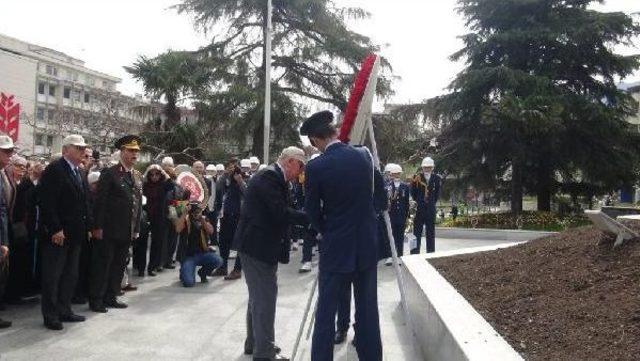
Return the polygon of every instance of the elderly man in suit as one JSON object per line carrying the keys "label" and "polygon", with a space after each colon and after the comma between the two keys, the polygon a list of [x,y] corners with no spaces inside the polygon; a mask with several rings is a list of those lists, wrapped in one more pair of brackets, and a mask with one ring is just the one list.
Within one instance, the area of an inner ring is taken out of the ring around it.
{"label": "elderly man in suit", "polygon": [[312,342],[312,361],[332,360],[335,335],[334,322],[339,301],[353,283],[355,306],[356,349],[360,360],[382,361],[382,350],[377,299],[377,264],[378,258],[377,213],[388,206],[382,175],[374,167],[372,157],[366,149],[353,147],[337,140],[337,131],[333,125],[333,114],[327,110],[313,115],[303,123],[300,133],[309,137],[310,143],[324,153],[308,164],[305,174],[305,208],[312,226],[320,233],[319,286],[318,302]]}
{"label": "elderly man in suit", "polygon": [[139,236],[142,207],[142,174],[133,168],[138,156],[141,142],[140,137],[133,135],[127,135],[116,141],[115,147],[120,150],[120,163],[103,170],[98,181],[95,213],[94,244],[92,258],[92,269],[90,291],[90,307],[92,311],[102,313],[107,312],[106,307],[115,308],[126,308],[127,304],[118,301],[117,297],[121,289],[121,285],[131,244]]}
{"label": "elderly man in suit", "polygon": [[288,263],[289,242],[287,231],[291,224],[303,224],[307,223],[305,214],[290,207],[288,182],[298,177],[304,168],[306,157],[303,150],[295,147],[285,148],[276,163],[257,173],[250,179],[245,195],[245,200],[242,208],[238,227],[234,240],[234,244],[242,259],[245,277],[249,292],[249,298],[247,314],[247,338],[245,342],[245,354],[253,354],[253,360],[289,360],[277,354],[280,350],[274,345],[275,333],[274,328],[277,292],[277,275],[278,261]]}
{"label": "elderly man in suit", "polygon": [[88,193],[88,185],[79,168],[84,156],[87,145],[81,135],[70,135],[63,139],[62,157],[49,164],[43,172],[40,182],[41,231],[49,238],[42,245],[42,312],[45,326],[52,330],[63,330],[62,322],[82,322],[86,318],[73,313],[70,306],[77,280],[79,258],[82,244],[86,241],[92,221]]}

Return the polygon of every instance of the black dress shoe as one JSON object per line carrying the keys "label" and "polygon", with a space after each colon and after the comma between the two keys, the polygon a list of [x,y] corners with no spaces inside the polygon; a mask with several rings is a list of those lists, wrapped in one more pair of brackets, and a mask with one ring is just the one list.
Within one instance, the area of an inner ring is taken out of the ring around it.
{"label": "black dress shoe", "polygon": [[154,277],[158,275],[154,272],[156,271],[150,270],[147,272],[148,276]]}
{"label": "black dress shoe", "polygon": [[253,361],[289,361],[290,359],[286,357],[278,355],[277,355],[272,358],[253,357]]}
{"label": "black dress shoe", "polygon": [[169,269],[173,269],[177,268],[175,266],[171,264],[166,264],[168,265],[164,265],[164,268]]}
{"label": "black dress shoe", "polygon": [[72,312],[72,314],[61,316],[60,317],[60,321],[63,322],[83,322],[87,319],[85,317],[80,315],[74,314]]}
{"label": "black dress shoe", "polygon": [[111,308],[124,309],[128,307],[128,305],[117,300],[112,300],[104,303],[104,304],[107,308]]}
{"label": "black dress shoe", "polygon": [[208,282],[207,277],[207,275],[204,269],[203,268],[199,268],[201,269],[197,272],[200,278],[202,283],[206,283]]}
{"label": "black dress shoe", "polygon": [[155,271],[159,273],[164,271],[164,268],[162,267],[158,267]]}
{"label": "black dress shoe", "polygon": [[71,301],[72,304],[77,305],[82,305],[87,303],[87,299],[83,297],[73,297]]}
{"label": "black dress shoe", "polygon": [[98,313],[107,313],[108,311],[106,307],[101,303],[90,303],[90,307],[91,311]]}
{"label": "black dress shoe", "polygon": [[6,328],[11,327],[12,323],[12,322],[4,320],[0,318],[0,329],[2,329]]}
{"label": "black dress shoe", "polygon": [[347,331],[336,331],[334,340],[334,344],[339,344],[344,343],[347,337]]}
{"label": "black dress shoe", "polygon": [[[244,350],[244,354],[248,355],[252,355],[253,353],[253,349],[251,348],[245,348]],[[281,352],[281,348],[278,346],[274,346],[274,350],[276,354],[279,354]]]}
{"label": "black dress shoe", "polygon": [[44,326],[47,328],[51,330],[58,331],[63,329],[64,328],[62,324],[59,320],[45,320],[44,322]]}

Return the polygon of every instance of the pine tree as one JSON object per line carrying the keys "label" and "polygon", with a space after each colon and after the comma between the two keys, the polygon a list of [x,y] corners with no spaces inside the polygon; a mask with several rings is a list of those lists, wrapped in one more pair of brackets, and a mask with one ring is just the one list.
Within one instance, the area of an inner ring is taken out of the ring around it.
{"label": "pine tree", "polygon": [[634,38],[640,34],[640,25],[625,13],[604,13],[589,9],[594,0],[458,0],[458,10],[464,17],[471,32],[463,36],[465,46],[451,57],[454,61],[464,60],[467,66],[450,85],[450,93],[433,100],[431,104],[436,120],[444,122],[445,126],[439,141],[443,165],[450,170],[496,186],[505,174],[510,174],[512,212],[521,212],[523,192],[537,194],[539,210],[549,210],[551,197],[560,185],[556,180],[561,174],[563,182],[580,184],[591,192],[610,190],[636,180],[640,153],[640,137],[625,120],[637,110],[638,104],[625,92],[618,89],[616,83],[640,67],[640,57],[616,54],[612,49],[619,44],[631,45]]}

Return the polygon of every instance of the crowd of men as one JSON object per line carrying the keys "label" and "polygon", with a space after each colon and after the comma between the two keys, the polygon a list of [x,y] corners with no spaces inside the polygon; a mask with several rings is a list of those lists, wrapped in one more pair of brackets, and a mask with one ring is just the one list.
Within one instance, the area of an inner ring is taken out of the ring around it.
{"label": "crowd of men", "polygon": [[[171,156],[148,166],[144,174],[135,169],[142,141],[137,135],[126,135],[114,143],[115,151],[111,164],[104,164],[80,135],[69,135],[64,140],[60,154],[48,162],[28,161],[14,153],[16,149],[10,137],[0,134],[0,299],[10,306],[40,293],[44,326],[52,330],[62,330],[65,322],[84,322],[86,317],[74,313],[72,305],[88,304],[91,311],[101,313],[128,307],[118,297],[128,291],[135,291],[131,275],[132,270],[140,277],[152,277],[180,265],[179,279],[184,287],[196,285],[196,274],[202,282],[217,275],[231,282],[245,276],[249,292],[245,353],[254,355],[254,360],[285,360],[275,342],[274,321],[277,290],[277,264],[288,263],[290,250],[302,242],[301,273],[312,271],[314,246],[319,248],[319,296],[312,350],[313,360],[331,360],[333,343],[344,342],[350,322],[351,288],[355,297],[356,317],[354,343],[362,360],[381,360],[376,288],[376,265],[380,259],[391,265],[391,250],[381,212],[389,210],[397,254],[402,256],[411,198],[418,207],[413,222],[416,242],[410,244],[411,253],[419,253],[423,228],[426,227],[427,252],[434,252],[434,226],[441,179],[433,173],[434,163],[431,158],[424,158],[420,172],[406,182],[402,180],[402,166],[387,163],[383,174],[375,170],[372,156],[363,148],[352,147],[338,141],[331,112],[319,112],[305,121],[300,134],[308,136],[316,151],[311,154],[295,147],[285,148],[274,165],[261,165],[258,158],[230,159],[224,164],[206,164],[197,160],[190,166],[176,166]],[[191,191],[177,182],[179,172],[192,171],[204,193],[200,200],[192,200]],[[231,251],[237,251],[233,267],[229,268]],[[0,319],[0,328],[11,327],[11,322]]]}

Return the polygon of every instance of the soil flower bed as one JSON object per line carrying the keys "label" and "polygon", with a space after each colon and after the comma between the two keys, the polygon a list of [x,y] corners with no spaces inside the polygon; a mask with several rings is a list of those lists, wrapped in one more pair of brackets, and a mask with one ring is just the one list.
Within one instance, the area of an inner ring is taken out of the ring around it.
{"label": "soil flower bed", "polygon": [[640,240],[630,241],[613,250],[613,238],[591,227],[583,227],[509,248],[495,251],[429,260],[439,271],[526,360],[640,360]]}

